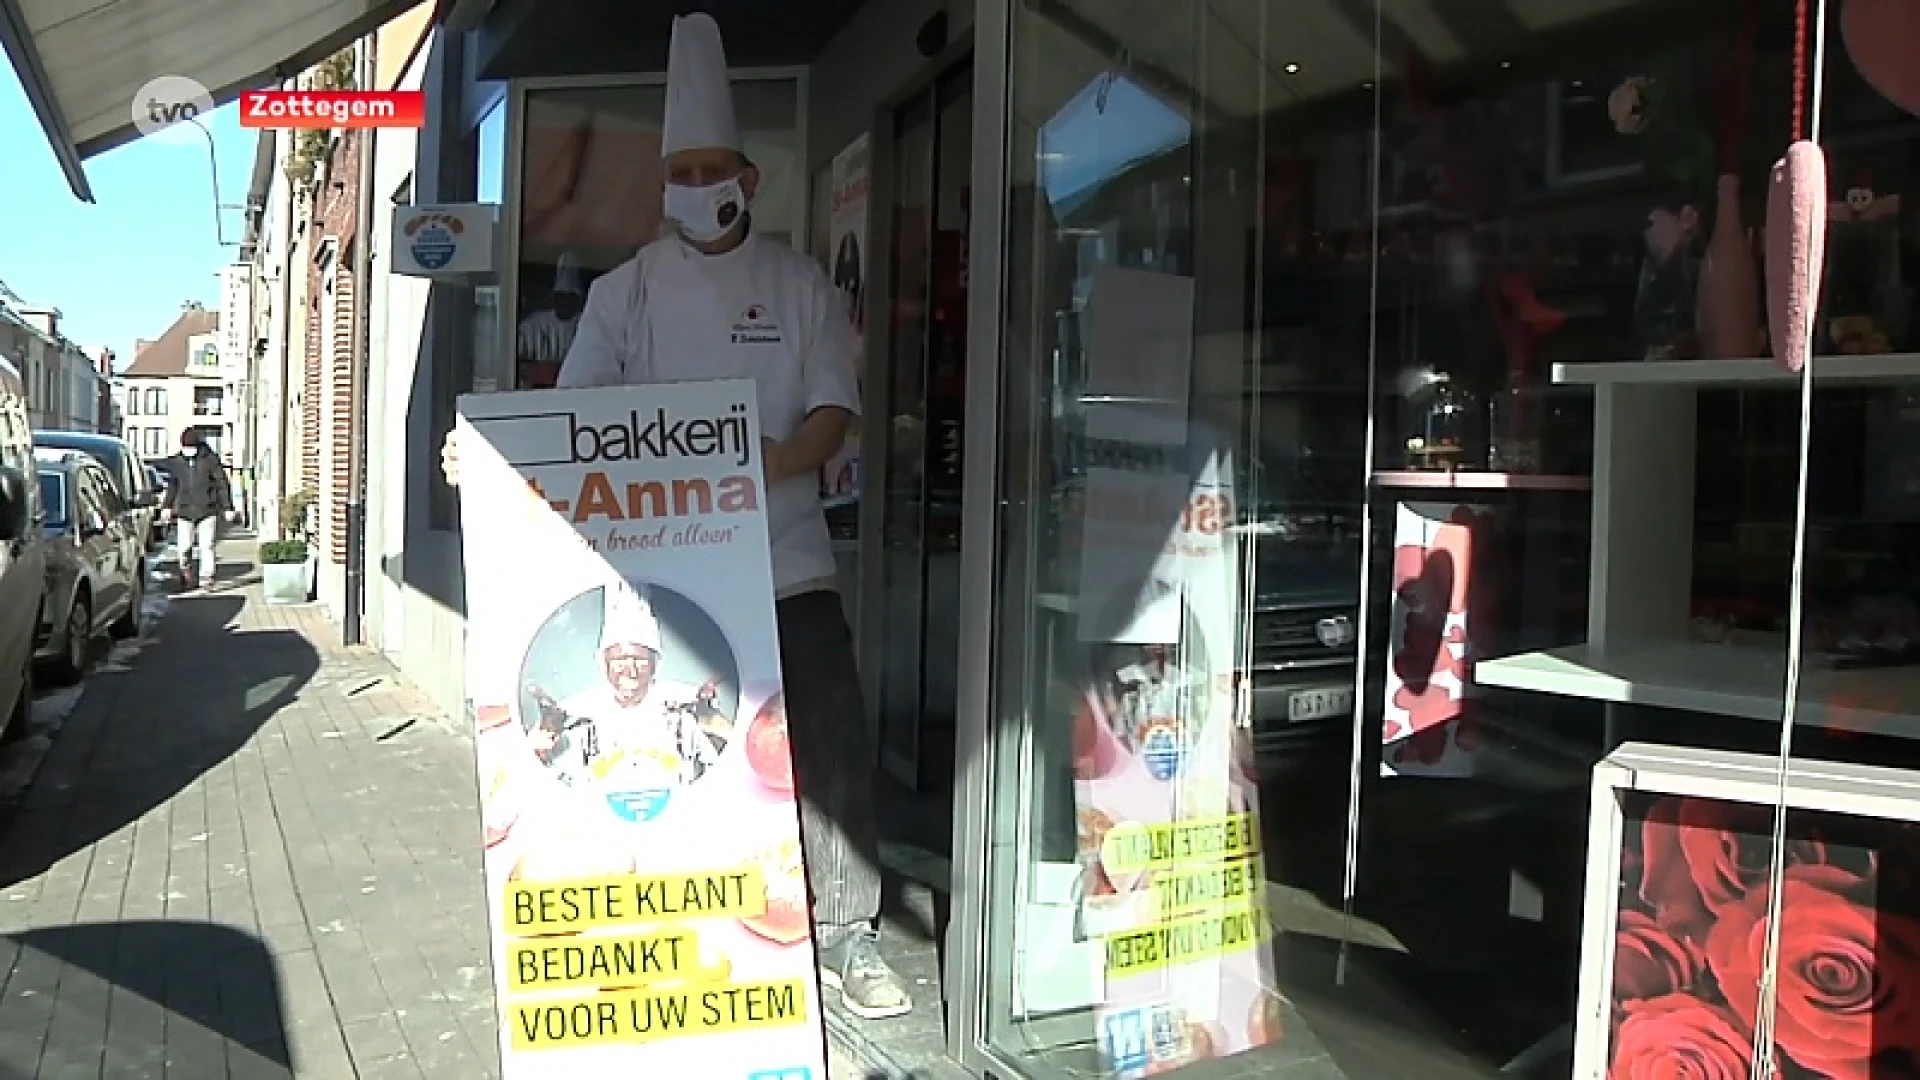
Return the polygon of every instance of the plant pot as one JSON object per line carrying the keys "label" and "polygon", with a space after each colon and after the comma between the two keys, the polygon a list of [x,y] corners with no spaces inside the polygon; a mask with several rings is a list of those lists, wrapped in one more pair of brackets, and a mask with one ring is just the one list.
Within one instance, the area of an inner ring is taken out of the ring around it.
{"label": "plant pot", "polygon": [[303,563],[265,563],[261,568],[263,594],[269,604],[295,604],[308,602],[311,592],[309,581],[309,564]]}

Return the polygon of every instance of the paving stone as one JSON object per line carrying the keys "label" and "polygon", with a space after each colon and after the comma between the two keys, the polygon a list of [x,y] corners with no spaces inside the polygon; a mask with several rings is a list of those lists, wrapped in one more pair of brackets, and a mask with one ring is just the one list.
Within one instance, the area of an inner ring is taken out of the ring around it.
{"label": "paving stone", "polygon": [[132,663],[97,672],[0,830],[0,1063],[26,1077],[339,1078],[346,1080],[485,1080],[499,1075],[469,740],[373,652],[344,648],[317,609],[267,606],[251,590],[174,600]]}

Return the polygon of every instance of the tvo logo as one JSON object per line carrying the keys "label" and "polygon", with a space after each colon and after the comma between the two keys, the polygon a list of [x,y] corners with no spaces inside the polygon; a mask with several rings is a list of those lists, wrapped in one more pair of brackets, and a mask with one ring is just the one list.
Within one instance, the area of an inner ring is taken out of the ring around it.
{"label": "tvo logo", "polygon": [[198,145],[211,134],[203,125],[215,108],[210,92],[195,80],[181,76],[163,75],[148,82],[137,91],[131,103],[132,126],[144,137]]}

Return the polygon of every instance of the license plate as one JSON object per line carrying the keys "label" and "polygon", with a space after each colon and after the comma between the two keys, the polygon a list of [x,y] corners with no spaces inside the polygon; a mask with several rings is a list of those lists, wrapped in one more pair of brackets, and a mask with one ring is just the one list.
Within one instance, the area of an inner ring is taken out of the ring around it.
{"label": "license plate", "polygon": [[1329,688],[1294,692],[1289,695],[1288,718],[1291,724],[1351,713],[1353,704],[1353,690],[1349,688]]}

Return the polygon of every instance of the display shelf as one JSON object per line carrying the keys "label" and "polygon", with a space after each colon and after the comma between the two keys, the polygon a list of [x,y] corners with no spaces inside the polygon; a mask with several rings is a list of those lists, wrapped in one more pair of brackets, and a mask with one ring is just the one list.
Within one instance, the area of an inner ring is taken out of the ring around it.
{"label": "display shelf", "polygon": [[[1558,363],[1551,367],[1552,382],[1562,385],[1617,386],[1733,387],[1798,384],[1799,375],[1785,370],[1772,358],[1746,358],[1742,359],[1657,362]],[[1816,384],[1837,383],[1874,384],[1920,382],[1920,353],[1817,356],[1812,365]]]}
{"label": "display shelf", "polygon": [[[1783,715],[1786,658],[1782,642],[1709,643],[1625,644],[1602,650],[1584,644],[1478,662],[1473,672],[1476,685],[1546,693],[1622,705],[1641,705],[1772,722]],[[1803,669],[1795,722],[1853,731],[1920,739],[1920,666],[1837,671],[1808,664]]]}
{"label": "display shelf", "polygon": [[1416,489],[1547,491],[1591,491],[1590,477],[1569,475],[1504,473],[1482,471],[1388,470],[1374,473],[1373,482],[1377,487]]}

